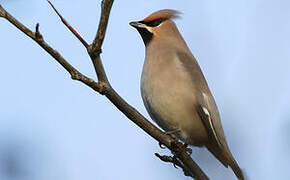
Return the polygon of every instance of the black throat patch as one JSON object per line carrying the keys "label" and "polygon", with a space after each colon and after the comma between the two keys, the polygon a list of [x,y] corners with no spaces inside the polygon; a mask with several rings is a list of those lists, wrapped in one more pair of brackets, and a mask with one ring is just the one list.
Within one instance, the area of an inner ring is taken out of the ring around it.
{"label": "black throat patch", "polygon": [[153,33],[149,32],[146,28],[137,28],[137,29],[141,36],[146,47],[147,45],[150,41],[151,41],[153,37]]}

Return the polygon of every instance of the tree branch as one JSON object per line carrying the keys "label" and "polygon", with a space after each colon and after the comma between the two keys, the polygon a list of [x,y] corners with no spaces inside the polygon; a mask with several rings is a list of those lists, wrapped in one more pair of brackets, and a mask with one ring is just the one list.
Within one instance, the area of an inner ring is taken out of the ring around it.
{"label": "tree branch", "polygon": [[109,18],[110,13],[114,0],[102,0],[101,11],[101,15],[100,19],[97,33],[95,38],[92,44],[91,53],[101,54],[101,47],[103,43],[106,31]]}
{"label": "tree branch", "polygon": [[45,42],[42,36],[39,31],[39,24],[36,25],[36,31],[35,33],[26,27],[12,16],[0,5],[0,17],[2,17],[9,21],[12,24],[17,28],[36,42],[47,52],[64,68],[70,73],[72,79],[77,80],[82,82],[96,91],[100,93],[102,93],[105,89],[105,85],[102,83],[98,83],[93,80],[92,79],[87,77],[81,73],[64,59],[60,54]]}
{"label": "tree branch", "polygon": [[61,20],[67,27],[79,40],[88,50],[89,46],[89,45],[77,32],[62,16],[56,9],[52,3],[48,0],[48,2],[57,14]]}
{"label": "tree branch", "polygon": [[98,80],[107,83],[109,86],[110,84],[106,75],[100,56],[101,51],[102,53],[101,47],[103,43],[106,31],[110,13],[114,0],[102,0],[101,7],[101,14],[98,27],[97,33],[95,38],[93,42],[88,50],[88,52],[90,56],[94,66],[98,79]]}
{"label": "tree branch", "polygon": [[39,31],[39,24],[36,25],[36,32],[33,32],[19,22],[0,6],[0,16],[6,19],[17,28],[36,42],[70,73],[72,79],[77,80],[85,84],[101,94],[105,95],[120,111],[141,128],[160,143],[163,144],[170,149],[173,154],[178,160],[181,163],[180,166],[187,176],[195,177],[198,180],[208,180],[208,178],[205,174],[184,150],[184,145],[176,140],[171,136],[164,133],[150,122],[133,107],[120,97],[111,86],[108,80],[100,58],[101,48],[105,35],[109,17],[111,8],[114,0],[102,0],[102,7],[101,16],[97,33],[95,38],[92,44],[88,46],[81,36],[67,23],[50,2],[49,2],[61,19],[62,21],[81,42],[87,49],[93,63],[99,81],[97,82],[87,77],[81,73],[71,65],[55,50],[45,42]]}

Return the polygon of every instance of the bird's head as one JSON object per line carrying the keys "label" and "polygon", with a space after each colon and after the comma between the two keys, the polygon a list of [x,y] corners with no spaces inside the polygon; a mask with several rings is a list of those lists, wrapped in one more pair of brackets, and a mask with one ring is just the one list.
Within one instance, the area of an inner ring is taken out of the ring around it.
{"label": "bird's head", "polygon": [[180,13],[177,11],[168,9],[164,9],[153,13],[144,19],[140,21],[136,21],[130,22],[130,25],[137,29],[141,36],[145,45],[147,46],[154,38],[170,36],[174,35],[175,31],[177,30],[175,24],[171,19],[178,18]]}

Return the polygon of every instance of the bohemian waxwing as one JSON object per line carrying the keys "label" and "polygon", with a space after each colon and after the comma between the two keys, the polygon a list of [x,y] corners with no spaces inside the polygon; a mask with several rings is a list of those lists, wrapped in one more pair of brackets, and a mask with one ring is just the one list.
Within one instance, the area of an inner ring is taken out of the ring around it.
{"label": "bohemian waxwing", "polygon": [[181,140],[188,144],[196,146],[204,146],[226,167],[230,166],[236,175],[241,180],[245,179],[242,172],[230,151],[225,138],[218,110],[216,104],[201,70],[196,60],[178,30],[172,19],[178,17],[178,12],[174,10],[169,10],[165,9],[156,12],[150,15],[141,21],[131,22],[130,25],[137,29],[141,36],[146,47],[146,55],[141,80],[141,93],[144,104],[151,118],[163,129],[167,132],[171,132]]}

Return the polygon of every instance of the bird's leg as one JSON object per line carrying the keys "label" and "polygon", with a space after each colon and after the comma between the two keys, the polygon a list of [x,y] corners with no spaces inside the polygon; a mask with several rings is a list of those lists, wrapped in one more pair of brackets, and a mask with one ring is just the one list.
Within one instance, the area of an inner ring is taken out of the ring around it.
{"label": "bird's leg", "polygon": [[[170,135],[173,139],[174,137],[174,140],[178,141],[177,136],[176,138],[175,133],[180,132],[180,129],[177,128],[169,131],[167,131],[165,133],[166,135]],[[160,142],[159,141],[159,145],[161,149],[165,149],[166,147]]]}
{"label": "bird's leg", "polygon": [[165,132],[166,135],[169,135],[173,138],[178,141],[177,136],[176,138],[175,134],[180,132],[181,130],[178,128],[168,131]]}
{"label": "bird's leg", "polygon": [[177,128],[169,131],[166,131],[165,134],[172,135],[170,134],[174,134],[181,131],[181,130]]}
{"label": "bird's leg", "polygon": [[[170,135],[171,137],[175,139],[175,141],[173,145],[173,146],[177,146],[175,147],[177,148],[179,152],[185,152],[189,154],[190,156],[192,153],[192,149],[190,148],[188,148],[188,144],[186,143],[184,144],[179,142],[177,137],[174,135],[182,130],[179,129],[177,128],[169,131],[167,131],[165,133],[166,135]],[[165,146],[161,143],[159,141],[159,144],[160,148],[165,149]],[[174,160],[174,157],[173,158]]]}
{"label": "bird's leg", "polygon": [[[183,151],[184,151],[190,154],[191,156],[192,152],[192,149],[188,148],[188,144],[186,142],[185,144],[179,143],[183,145],[178,145],[179,150],[180,148],[180,152]],[[179,133],[181,130],[177,128],[166,132],[164,133],[171,136],[177,141],[178,141],[177,136],[176,138],[175,133]]]}

